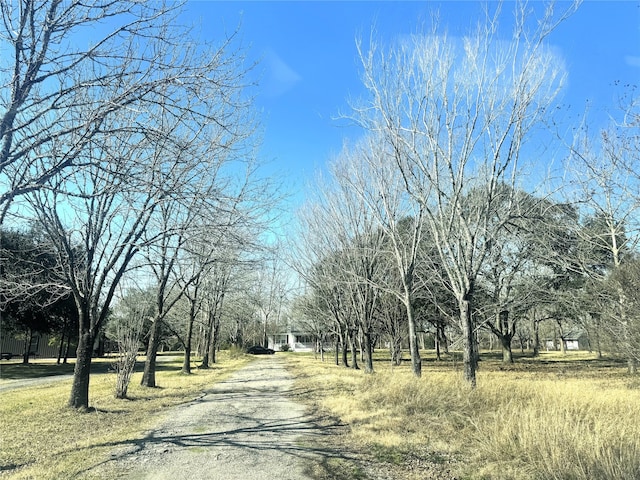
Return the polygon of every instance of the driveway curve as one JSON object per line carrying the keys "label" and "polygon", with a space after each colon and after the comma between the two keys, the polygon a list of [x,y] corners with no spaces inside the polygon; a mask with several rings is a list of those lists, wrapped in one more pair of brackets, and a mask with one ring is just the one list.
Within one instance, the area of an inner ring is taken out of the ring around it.
{"label": "driveway curve", "polygon": [[315,465],[338,453],[319,446],[321,437],[340,427],[309,417],[304,406],[291,400],[292,378],[278,358],[270,356],[258,358],[226,380],[215,385],[197,400],[173,409],[162,423],[141,440],[117,447],[112,454],[112,459],[101,467],[108,470],[110,478],[143,480],[182,479],[192,480],[274,478],[285,480],[298,480],[310,478],[309,473]]}

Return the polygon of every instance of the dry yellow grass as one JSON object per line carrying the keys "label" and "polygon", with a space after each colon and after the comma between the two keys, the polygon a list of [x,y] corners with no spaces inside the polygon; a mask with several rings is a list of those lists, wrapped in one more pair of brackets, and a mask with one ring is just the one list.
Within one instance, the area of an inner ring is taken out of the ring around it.
{"label": "dry yellow grass", "polygon": [[380,459],[402,461],[402,455],[394,457],[394,452],[418,452],[430,459],[455,459],[450,466],[459,478],[512,480],[555,479],[640,479],[640,391],[637,380],[623,375],[624,366],[594,362],[592,357],[581,354],[570,357],[559,357],[549,354],[537,360],[526,360],[504,372],[500,363],[484,361],[478,379],[478,388],[472,391],[463,382],[453,365],[430,363],[424,364],[422,379],[415,379],[406,367],[392,369],[383,363],[377,365],[377,373],[371,375],[317,362],[308,357],[289,356],[292,367],[300,377],[300,390],[310,392],[306,398],[328,413],[339,417],[350,426],[349,440],[364,449],[380,452]]}
{"label": "dry yellow grass", "polygon": [[221,362],[208,370],[195,370],[193,375],[180,375],[181,360],[178,356],[174,362],[163,364],[163,368],[157,375],[158,388],[149,389],[140,386],[141,374],[134,374],[131,383],[128,400],[114,399],[115,374],[101,374],[91,375],[90,404],[95,410],[90,413],[81,413],[66,407],[71,384],[70,380],[59,381],[43,386],[13,390],[3,392],[0,406],[0,478],[56,480],[63,478],[92,478],[91,468],[107,459],[115,446],[143,438],[147,429],[154,425],[171,406],[196,398],[202,390],[224,378],[233,371],[246,363],[244,358],[228,359],[223,353]]}

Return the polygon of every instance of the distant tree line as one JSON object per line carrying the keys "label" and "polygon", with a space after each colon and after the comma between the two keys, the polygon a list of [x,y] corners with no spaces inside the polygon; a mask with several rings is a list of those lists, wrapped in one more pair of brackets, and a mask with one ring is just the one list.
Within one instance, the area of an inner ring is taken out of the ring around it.
{"label": "distant tree line", "polygon": [[[554,124],[555,101],[566,75],[545,40],[573,12],[576,4],[561,12],[546,9],[538,18],[517,2],[512,41],[506,42],[496,34],[500,6],[463,39],[447,37],[435,24],[432,31],[404,37],[387,46],[379,45],[373,35],[367,47],[359,43],[363,83],[369,95],[353,103],[349,118],[363,128],[361,138],[344,146],[301,214],[300,239],[296,252],[297,268],[305,281],[305,292],[298,300],[298,309],[317,335],[331,334],[343,351],[353,351],[350,362],[357,368],[355,349],[362,349],[366,371],[372,371],[372,338],[388,342],[393,360],[399,362],[401,345],[408,347],[414,375],[421,376],[420,332],[431,332],[436,349],[452,347],[463,351],[464,378],[475,387],[479,338],[488,334],[502,347],[504,362],[513,362],[512,344],[516,338],[540,352],[540,326],[552,326],[561,340],[577,327],[587,332],[593,349],[620,354],[627,360],[629,372],[637,372],[640,317],[633,299],[637,290],[640,189],[640,101],[634,86],[626,86],[617,105],[608,112],[610,123],[594,131],[587,116],[581,125],[571,125],[575,135],[567,139]],[[564,152],[563,167],[553,170],[551,152]]]}

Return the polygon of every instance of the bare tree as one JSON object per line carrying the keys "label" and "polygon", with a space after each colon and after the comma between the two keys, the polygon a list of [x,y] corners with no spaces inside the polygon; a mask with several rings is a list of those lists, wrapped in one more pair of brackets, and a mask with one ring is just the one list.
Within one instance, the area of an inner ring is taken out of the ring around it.
{"label": "bare tree", "polygon": [[392,365],[399,366],[402,361],[402,349],[403,341],[406,335],[406,309],[396,296],[388,293],[382,293],[379,303],[376,316],[379,320],[382,333],[386,334],[389,340],[389,348],[391,361]]}
{"label": "bare tree", "polygon": [[[166,232],[161,232],[154,238],[144,237],[156,213],[176,201],[190,202],[198,193],[197,189],[212,167],[242,155],[251,147],[252,120],[249,103],[244,94],[242,58],[225,43],[213,51],[191,44],[182,31],[174,30],[166,23],[160,23],[145,39],[143,52],[153,56],[143,61],[137,58],[133,50],[126,61],[137,66],[138,76],[153,79],[153,88],[148,87],[146,95],[128,103],[126,110],[116,110],[102,120],[100,129],[76,154],[77,168],[48,176],[46,189],[34,190],[29,198],[39,223],[47,234],[58,256],[60,281],[70,288],[75,299],[80,319],[80,335],[74,379],[69,406],[88,408],[89,374],[94,341],[105,319],[117,286],[142,248]],[[84,112],[78,112],[80,119],[91,115],[96,101],[137,87],[136,78],[124,76],[103,87],[85,92]],[[62,139],[58,147],[64,149]]]}
{"label": "bare tree", "polygon": [[[331,325],[332,321],[331,317],[323,306],[323,299],[318,296],[316,291],[308,287],[305,292],[294,298],[292,309],[292,316],[297,319],[304,331],[312,333],[315,339],[316,348],[314,354],[315,358],[319,353],[322,363],[325,359],[324,355],[327,337],[331,330]],[[338,353],[336,348],[336,360]]]}
{"label": "bare tree", "polygon": [[[553,298],[564,272],[559,263],[555,261],[554,256],[562,255],[558,243],[563,241],[565,250],[571,247],[569,237],[558,238],[560,226],[557,222],[562,221],[564,227],[568,217],[565,205],[555,203],[547,199],[542,199],[521,190],[502,197],[516,200],[515,205],[508,205],[505,213],[496,200],[495,221],[502,222],[505,214],[509,216],[495,241],[490,244],[484,267],[479,273],[478,284],[484,291],[486,298],[483,306],[479,306],[485,319],[483,323],[499,341],[502,349],[504,363],[514,363],[510,344],[517,334],[517,326],[528,310],[541,305],[543,297],[547,297],[546,303],[550,305],[554,299],[559,304],[560,294]],[[567,259],[563,257],[559,262],[566,263]]]}
{"label": "bare tree", "polygon": [[[358,207],[364,212],[360,215],[370,216],[383,236],[379,237],[378,248],[382,247],[382,239],[387,247],[397,272],[398,284],[389,284],[388,279],[377,277],[375,286],[394,295],[402,302],[406,312],[412,368],[414,375],[421,376],[422,361],[420,357],[417,333],[418,328],[415,314],[415,296],[418,286],[416,280],[416,269],[423,235],[424,207],[421,202],[414,202],[405,190],[403,180],[395,173],[394,162],[389,160],[398,153],[390,149],[382,137],[375,134],[366,137],[352,149],[344,152],[344,164],[340,171],[336,172],[337,180],[345,190],[353,191],[361,201]],[[369,283],[374,279],[368,278]]]}
{"label": "bare tree", "polygon": [[[64,170],[80,167],[86,160],[81,154],[95,137],[129,128],[107,120],[116,113],[125,109],[131,114],[132,106],[146,100],[170,79],[187,78],[195,73],[192,64],[181,60],[194,54],[193,49],[185,44],[184,57],[176,53],[173,66],[166,62],[167,57],[162,55],[168,45],[181,44],[185,37],[183,31],[168,27],[179,10],[179,4],[168,6],[161,2],[100,1],[18,0],[1,3],[0,46],[4,58],[0,79],[2,110],[0,118],[0,225],[9,210],[12,200],[35,189],[52,187],[47,182]],[[139,48],[153,38],[157,48]],[[89,29],[93,36],[89,42],[80,40]],[[173,96],[167,95],[163,101],[173,105]]]}
{"label": "bare tree", "polygon": [[[383,230],[379,228],[377,220],[364,198],[351,188],[344,176],[350,165],[346,159],[341,156],[331,165],[332,183],[322,183],[317,186],[314,200],[306,206],[306,211],[301,212],[305,231],[304,237],[309,248],[320,256],[305,275],[312,275],[311,282],[325,283],[325,286],[316,286],[316,291],[330,286],[334,293],[329,297],[341,303],[335,317],[339,324],[344,314],[348,321],[346,325],[349,339],[354,340],[357,334],[361,339],[366,372],[373,372],[373,339],[375,335],[375,314],[380,295],[379,288],[383,253],[382,248]],[[352,366],[358,365],[355,356],[352,360]]]}
{"label": "bare tree", "polygon": [[234,268],[237,268],[236,259],[236,255],[226,253],[225,258],[219,258],[206,273],[203,279],[202,293],[205,297],[203,300],[204,305],[203,310],[205,314],[204,335],[204,341],[202,351],[202,361],[201,368],[209,368],[211,364],[217,363],[217,352],[220,347],[221,333],[221,322],[225,298],[232,287],[233,273]]}
{"label": "bare tree", "polygon": [[[66,197],[62,190],[41,191],[33,192],[30,198],[39,222],[47,233],[58,257],[59,281],[71,289],[79,314],[79,340],[73,386],[69,405],[78,408],[87,408],[91,358],[97,334],[104,323],[118,284],[125,274],[138,250],[141,238],[152,212],[162,199],[162,194],[156,191],[145,196],[132,191],[133,186],[127,184],[127,178],[139,178],[145,175],[128,162],[117,161],[120,157],[103,149],[100,155],[107,156],[114,171],[110,177],[105,176],[105,166],[100,164],[74,172],[73,178],[66,176],[64,181],[73,181],[77,186],[73,198]],[[142,153],[131,149],[118,149],[139,160]]]}
{"label": "bare tree", "polygon": [[151,271],[155,285],[156,311],[150,330],[146,359],[141,385],[155,387],[156,358],[161,339],[161,325],[165,323],[173,308],[185,297],[190,305],[186,331],[181,336],[177,328],[170,328],[179,338],[185,348],[185,361],[182,373],[190,373],[191,336],[196,313],[200,310],[200,294],[201,280],[215,260],[216,252],[220,249],[222,237],[231,236],[229,226],[232,221],[220,222],[220,217],[225,218],[241,214],[233,209],[234,200],[229,198],[231,178],[219,178],[218,173],[225,161],[214,156],[209,163],[208,176],[195,175],[192,184],[188,184],[183,196],[178,196],[162,203],[146,229],[142,251],[146,267]]}
{"label": "bare tree", "polygon": [[[350,303],[347,298],[341,277],[343,268],[340,263],[340,241],[332,230],[335,225],[322,204],[322,187],[315,192],[320,195],[298,211],[300,232],[291,238],[296,238],[296,242],[290,244],[291,257],[289,263],[302,279],[309,294],[315,301],[316,307],[333,327],[333,332],[336,339],[336,364],[338,364],[338,351],[340,346],[342,353],[342,365],[348,367],[348,351],[353,343],[350,339],[353,333]],[[357,361],[351,366],[357,369]]]}
{"label": "bare tree", "polygon": [[617,344],[617,348],[621,350],[627,359],[628,371],[633,374],[637,373],[637,366],[640,362],[640,315],[638,315],[640,304],[640,262],[637,257],[629,260],[613,271],[606,281],[606,289],[603,298],[610,301],[604,303],[603,313],[611,318],[609,327]]}
{"label": "bare tree", "polygon": [[278,325],[282,311],[287,295],[287,289],[286,280],[283,269],[284,266],[280,260],[276,247],[267,252],[266,258],[262,258],[256,266],[257,268],[253,281],[253,288],[252,299],[261,317],[262,333],[260,342],[263,347],[268,347],[268,337],[269,331]]}
{"label": "bare tree", "polygon": [[497,33],[500,6],[464,38],[453,38],[439,31],[437,24],[426,34],[405,37],[387,48],[380,47],[372,37],[367,52],[358,43],[363,69],[362,80],[369,93],[367,101],[353,106],[353,117],[362,127],[380,137],[405,189],[424,216],[425,227],[434,240],[441,263],[458,303],[464,350],[464,378],[474,387],[476,383],[476,361],[474,350],[473,296],[478,276],[489,252],[489,247],[498,237],[509,215],[505,215],[502,222],[494,222],[495,204],[515,205],[517,199],[504,196],[504,184],[513,187],[507,192],[515,192],[519,177],[521,158],[525,144],[539,132],[546,114],[563,82],[562,64],[545,42],[549,34],[575,9],[575,4],[556,16],[550,5],[539,18],[531,18],[526,4],[519,2],[515,4],[512,40],[506,43]]}
{"label": "bare tree", "polygon": [[132,287],[124,294],[120,291],[120,299],[107,325],[107,336],[117,343],[119,355],[115,362],[116,376],[115,396],[122,399],[127,398],[127,393],[131,377],[134,371],[138,353],[141,346],[141,341],[146,321],[152,317],[154,305],[150,293]]}
{"label": "bare tree", "polygon": [[[217,351],[220,346],[220,325],[225,296],[233,286],[233,281],[238,275],[238,270],[242,268],[242,240],[230,225],[219,225],[214,228],[209,225],[193,233],[196,238],[191,238],[188,243],[188,253],[182,261],[182,265],[177,281],[182,286],[189,308],[184,336],[181,340],[185,352],[182,373],[191,373],[190,360],[195,321],[198,314],[202,315],[203,343],[201,368],[209,368],[210,364],[217,362]],[[235,212],[230,216],[240,216],[242,212]]]}
{"label": "bare tree", "polygon": [[[581,273],[587,274],[592,281],[601,284],[613,272],[621,268],[632,259],[640,243],[640,224],[639,220],[640,204],[638,167],[640,160],[640,98],[632,96],[633,94],[623,102],[617,112],[612,112],[608,124],[593,135],[585,126],[577,135],[571,150],[569,172],[571,200],[582,207],[583,221],[581,225],[574,225],[574,232],[580,241],[581,247],[574,256],[575,268]],[[618,342],[618,347],[628,359],[629,372],[637,372],[637,358],[629,331],[630,320],[626,305],[628,292],[619,287],[615,301],[618,311],[614,313],[604,306],[603,311],[608,312],[606,326]],[[608,295],[605,304],[612,299]]]}
{"label": "bare tree", "polygon": [[[142,251],[145,258],[145,264],[153,273],[155,300],[155,313],[150,327],[146,358],[141,384],[148,387],[156,387],[155,373],[156,369],[157,352],[160,344],[160,327],[172,310],[182,299],[190,285],[198,279],[199,271],[190,268],[188,273],[184,275],[179,275],[178,271],[181,259],[185,253],[185,244],[192,233],[191,228],[194,220],[200,211],[198,203],[193,197],[187,204],[184,198],[177,197],[164,202],[158,207],[157,212],[145,230]],[[196,309],[196,304],[191,303],[190,308]],[[189,262],[193,267],[198,264]]]}

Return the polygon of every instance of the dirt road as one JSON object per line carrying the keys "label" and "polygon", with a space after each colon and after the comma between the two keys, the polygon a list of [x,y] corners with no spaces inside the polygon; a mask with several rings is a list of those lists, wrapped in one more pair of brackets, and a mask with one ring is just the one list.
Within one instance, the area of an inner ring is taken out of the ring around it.
{"label": "dirt road", "polygon": [[292,387],[292,379],[276,356],[260,357],[225,381],[215,385],[198,400],[173,409],[164,422],[140,441],[114,449],[112,460],[101,466],[109,472],[109,478],[133,479],[174,480],[222,479],[226,480],[272,478],[297,480],[310,478],[308,474],[313,465],[337,453],[316,446],[321,436],[330,433],[332,426],[324,424],[321,428],[316,421],[305,414],[305,407],[288,399],[288,393]]}

